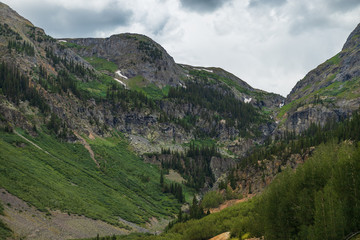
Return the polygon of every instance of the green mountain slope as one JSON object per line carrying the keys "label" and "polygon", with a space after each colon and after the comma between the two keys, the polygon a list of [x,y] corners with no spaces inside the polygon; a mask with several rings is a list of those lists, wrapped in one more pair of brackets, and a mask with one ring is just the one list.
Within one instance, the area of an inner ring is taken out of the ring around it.
{"label": "green mountain slope", "polygon": [[174,199],[162,193],[159,184],[160,173],[157,167],[145,163],[128,149],[126,141],[116,135],[105,139],[99,138],[92,140],[87,139],[101,168],[98,168],[90,156],[88,151],[79,143],[63,143],[45,133],[41,133],[35,138],[23,133],[25,137],[39,146],[42,151],[17,135],[1,132],[0,186],[34,206],[43,211],[58,209],[68,213],[84,215],[96,219],[101,219],[113,224],[120,224],[118,217],[136,223],[144,223],[151,217],[161,218],[177,211],[177,205]]}
{"label": "green mountain slope", "polygon": [[141,239],[156,240],[168,239],[195,240],[208,239],[224,232],[230,232],[235,239],[246,239],[250,237],[264,237],[268,239],[325,239],[332,240],[343,239],[357,232],[360,219],[360,201],[358,196],[360,179],[357,173],[360,168],[359,156],[360,152],[359,143],[359,136],[350,132],[358,131],[360,120],[359,115],[355,115],[354,119],[346,121],[337,125],[327,143],[319,145],[311,157],[294,171],[290,168],[280,173],[264,192],[250,200],[225,209],[218,213],[211,214],[198,220],[190,220],[177,223],[166,232],[158,236],[135,235],[125,236],[117,239],[136,240]]}
{"label": "green mountain slope", "polygon": [[358,25],[348,38],[341,52],[320,65],[315,69],[309,72],[303,79],[298,82],[286,99],[285,106],[281,108],[277,116],[278,120],[282,123],[282,127],[299,132],[306,130],[312,122],[323,124],[330,118],[337,120],[349,116],[353,111],[358,109],[360,105],[360,53],[359,55],[360,47],[359,43],[360,35],[360,25]]}

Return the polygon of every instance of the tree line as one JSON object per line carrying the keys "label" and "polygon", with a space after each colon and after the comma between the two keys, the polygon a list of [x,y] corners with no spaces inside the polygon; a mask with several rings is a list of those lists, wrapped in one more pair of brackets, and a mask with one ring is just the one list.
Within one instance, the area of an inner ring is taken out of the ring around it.
{"label": "tree line", "polygon": [[261,116],[253,106],[249,104],[246,104],[236,98],[232,92],[228,91],[223,91],[201,82],[187,82],[186,88],[178,87],[171,87],[168,94],[168,98],[176,100],[180,102],[187,102],[216,112],[220,114],[221,118],[214,116],[209,116],[208,121],[219,123],[220,119],[224,119],[227,127],[234,127],[240,131],[240,135],[245,136],[247,135],[247,130],[255,123],[261,120]]}
{"label": "tree line", "polygon": [[0,87],[1,91],[7,98],[9,100],[15,103],[15,104],[19,104],[19,100],[25,101],[23,100],[28,100],[31,105],[39,108],[41,112],[46,113],[50,112],[50,108],[46,102],[43,96],[40,95],[33,85],[30,84],[29,78],[25,75],[21,74],[18,67],[14,65],[9,65],[3,62],[0,65]]}
{"label": "tree line", "polygon": [[25,41],[9,40],[8,43],[8,49],[11,54],[11,50],[14,49],[18,53],[24,53],[29,56],[35,56],[35,50],[33,45]]}
{"label": "tree line", "polygon": [[216,148],[215,145],[210,146],[197,146],[192,141],[189,148],[185,153],[181,153],[177,151],[171,151],[168,149],[162,149],[161,155],[171,155],[171,158],[166,158],[169,160],[165,160],[158,154],[154,154],[161,162],[161,167],[164,169],[173,169],[179,172],[186,180],[186,185],[197,190],[204,187],[206,182],[210,187],[215,182],[215,178],[210,166],[211,158],[214,157],[221,157]]}

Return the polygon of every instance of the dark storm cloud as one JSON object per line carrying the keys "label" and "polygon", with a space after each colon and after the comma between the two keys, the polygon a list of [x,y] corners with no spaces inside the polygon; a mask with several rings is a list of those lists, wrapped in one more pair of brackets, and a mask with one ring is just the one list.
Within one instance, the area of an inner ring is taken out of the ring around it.
{"label": "dark storm cloud", "polygon": [[268,6],[275,7],[280,6],[286,3],[288,1],[286,0],[250,0],[249,7],[255,7]]}
{"label": "dark storm cloud", "polygon": [[46,5],[42,7],[37,5],[33,12],[32,20],[34,24],[45,29],[47,33],[55,37],[79,37],[94,36],[97,31],[104,31],[113,29],[119,26],[125,26],[130,24],[133,13],[132,11],[122,9],[114,4],[99,11],[86,9],[67,9],[60,6]]}
{"label": "dark storm cloud", "polygon": [[183,7],[191,11],[193,11],[201,13],[209,13],[214,11],[223,6],[226,2],[230,2],[232,0],[180,0],[182,7]]}

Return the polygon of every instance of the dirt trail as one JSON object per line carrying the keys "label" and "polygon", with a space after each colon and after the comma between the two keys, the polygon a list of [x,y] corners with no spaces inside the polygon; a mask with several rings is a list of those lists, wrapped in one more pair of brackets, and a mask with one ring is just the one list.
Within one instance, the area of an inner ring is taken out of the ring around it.
{"label": "dirt trail", "polygon": [[51,155],[50,153],[43,149],[39,146],[30,140],[23,136],[15,130],[14,129],[14,133],[31,144],[40,150],[44,152],[49,155]]}
{"label": "dirt trail", "polygon": [[230,232],[225,232],[223,233],[218,235],[208,240],[226,240],[230,239]]}
{"label": "dirt trail", "polygon": [[210,208],[210,213],[214,213],[219,212],[224,209],[228,207],[232,206],[239,203],[248,201],[250,199],[256,195],[254,194],[249,194],[246,198],[240,199],[238,199],[228,200],[223,203],[217,208]]}
{"label": "dirt trail", "polygon": [[94,220],[83,216],[71,215],[58,211],[50,211],[51,215],[46,215],[46,213],[38,211],[35,207],[30,206],[24,201],[9,193],[5,189],[0,189],[0,201],[3,203],[5,216],[0,216],[0,219],[8,225],[15,233],[15,238],[18,239],[37,240],[41,239],[64,240],[62,239],[85,238],[96,237],[97,233],[101,236],[129,234],[129,231],[109,224],[99,220]]}
{"label": "dirt trail", "polygon": [[34,146],[45,153],[49,155],[58,160],[60,160],[60,159],[50,153],[42,148],[38,145],[30,140],[23,136],[15,130],[14,129],[14,133],[20,137]]}
{"label": "dirt trail", "polygon": [[80,141],[83,146],[87,149],[90,155],[90,156],[97,166],[99,169],[100,167],[100,166],[98,162],[95,158],[95,156],[93,150],[92,150],[90,145],[86,142],[86,140],[82,137],[75,131],[73,131],[73,132]]}

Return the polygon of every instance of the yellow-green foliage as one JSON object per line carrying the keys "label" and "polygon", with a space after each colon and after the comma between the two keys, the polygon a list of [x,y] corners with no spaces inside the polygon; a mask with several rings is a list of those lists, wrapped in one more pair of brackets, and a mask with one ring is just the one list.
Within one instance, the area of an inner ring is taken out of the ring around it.
{"label": "yellow-green foliage", "polygon": [[208,209],[209,208],[213,208],[217,207],[222,203],[224,202],[224,198],[221,193],[220,193],[217,191],[208,191],[204,196],[201,203],[203,207],[204,208]]}

